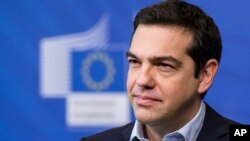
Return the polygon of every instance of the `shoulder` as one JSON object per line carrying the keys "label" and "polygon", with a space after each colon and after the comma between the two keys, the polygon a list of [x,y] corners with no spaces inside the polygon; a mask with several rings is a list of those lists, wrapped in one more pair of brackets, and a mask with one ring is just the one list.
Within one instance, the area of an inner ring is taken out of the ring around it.
{"label": "shoulder", "polygon": [[125,139],[123,138],[128,138],[129,140],[134,124],[134,122],[130,123],[126,125],[120,127],[114,128],[104,131],[100,133],[95,134],[87,137],[83,137],[80,141],[108,141],[112,140],[121,141]]}
{"label": "shoulder", "polygon": [[[217,121],[218,123],[218,120],[221,124],[225,125],[234,124],[240,124],[238,123],[237,122],[227,118],[221,115],[212,108],[207,104],[206,105],[206,113],[205,120],[206,122],[211,123],[211,122],[214,123]],[[217,123],[216,123],[217,125],[219,124]]]}
{"label": "shoulder", "polygon": [[197,141],[215,141],[213,140],[228,141],[229,139],[229,129],[230,125],[235,124],[240,124],[236,122],[223,116],[218,113],[212,108],[207,104],[206,105],[206,112],[205,117],[202,128],[198,136]]}

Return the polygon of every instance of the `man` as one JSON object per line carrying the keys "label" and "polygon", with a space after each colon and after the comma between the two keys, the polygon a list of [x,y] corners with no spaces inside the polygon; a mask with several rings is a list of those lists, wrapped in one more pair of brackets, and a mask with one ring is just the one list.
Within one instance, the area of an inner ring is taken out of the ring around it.
{"label": "man", "polygon": [[207,15],[198,7],[180,0],[170,0],[142,9],[136,16],[134,22],[134,32],[131,43],[131,47],[127,53],[127,59],[129,63],[129,68],[127,82],[127,92],[135,114],[136,121],[125,126],[113,129],[82,139],[82,141],[133,141],[137,140],[144,141],[166,141],[176,139],[188,141],[225,141],[229,140],[229,125],[236,123],[221,116],[205,103],[203,101],[204,96],[211,85],[217,71],[220,60],[222,47],[220,33],[212,18]]}

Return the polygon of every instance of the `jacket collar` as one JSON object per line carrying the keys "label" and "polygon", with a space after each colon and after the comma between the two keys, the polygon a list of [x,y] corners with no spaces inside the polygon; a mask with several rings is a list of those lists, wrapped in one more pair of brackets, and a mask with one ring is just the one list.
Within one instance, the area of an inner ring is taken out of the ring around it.
{"label": "jacket collar", "polygon": [[124,141],[129,141],[130,139],[130,135],[131,137],[132,130],[134,126],[134,123],[136,122],[133,122],[129,124],[122,130],[121,134],[123,138]]}
{"label": "jacket collar", "polygon": [[229,125],[222,116],[221,116],[215,111],[206,103],[205,102],[206,106],[206,111],[205,118],[203,124],[203,126],[197,138],[197,141],[207,141],[216,140],[229,134]]}

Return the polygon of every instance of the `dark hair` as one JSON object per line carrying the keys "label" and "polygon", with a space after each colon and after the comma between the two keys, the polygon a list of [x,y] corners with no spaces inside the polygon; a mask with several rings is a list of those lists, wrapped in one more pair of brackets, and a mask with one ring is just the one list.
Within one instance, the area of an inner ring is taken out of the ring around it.
{"label": "dark hair", "polygon": [[194,60],[195,64],[195,72],[194,77],[197,78],[201,70],[205,65],[209,59],[215,59],[220,62],[222,47],[221,38],[220,33],[218,28],[211,17],[206,14],[203,10],[196,6],[180,0],[170,0],[168,1],[164,1],[160,3],[141,9],[137,14],[134,20],[134,32],[135,32],[139,24],[144,24],[148,25],[153,24],[157,24],[169,26],[184,27],[184,29],[190,31],[193,35],[193,42],[187,51],[187,54]]}

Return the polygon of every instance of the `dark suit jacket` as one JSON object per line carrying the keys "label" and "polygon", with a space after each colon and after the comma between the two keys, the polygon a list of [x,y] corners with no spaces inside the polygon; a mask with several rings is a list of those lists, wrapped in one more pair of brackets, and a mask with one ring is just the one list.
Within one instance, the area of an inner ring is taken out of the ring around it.
{"label": "dark suit jacket", "polygon": [[[229,125],[232,124],[237,124],[237,123],[233,121],[223,117],[213,110],[210,106],[206,104],[206,112],[204,121],[203,126],[198,136],[196,141],[229,141]],[[81,141],[129,141],[134,124],[134,122],[121,127],[111,129],[98,134],[93,135],[89,137],[83,138],[82,137]]]}

